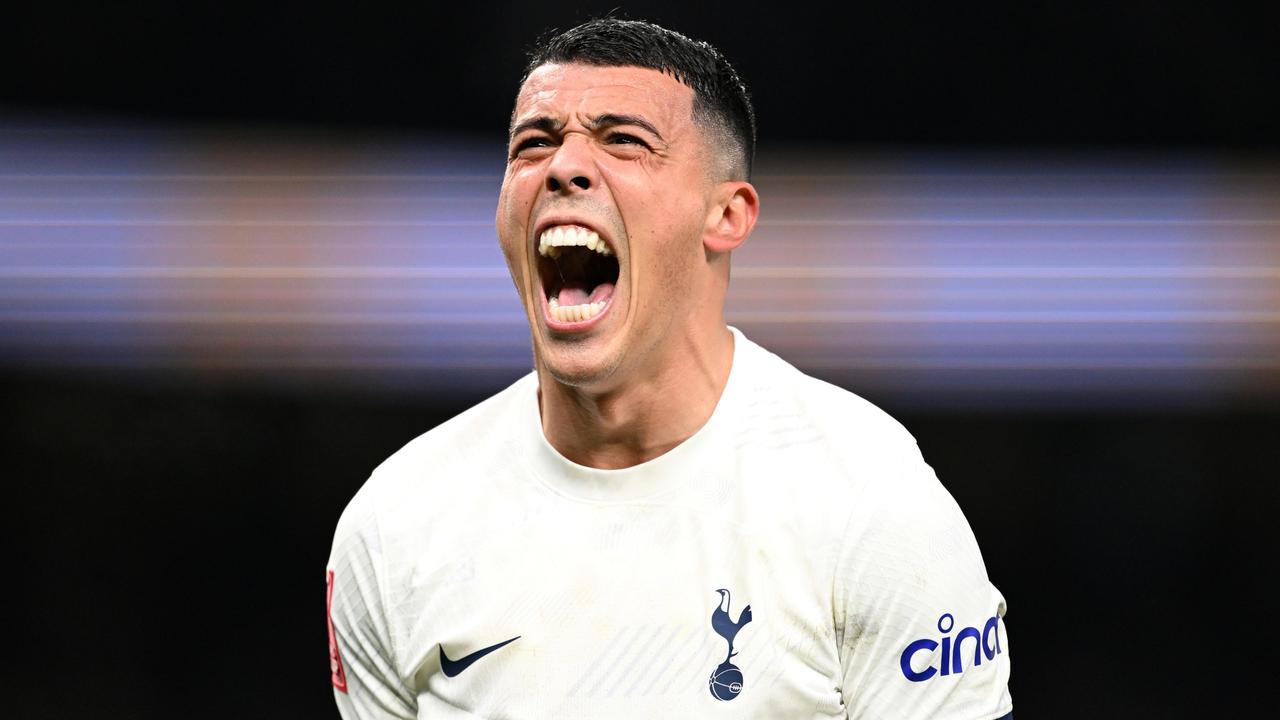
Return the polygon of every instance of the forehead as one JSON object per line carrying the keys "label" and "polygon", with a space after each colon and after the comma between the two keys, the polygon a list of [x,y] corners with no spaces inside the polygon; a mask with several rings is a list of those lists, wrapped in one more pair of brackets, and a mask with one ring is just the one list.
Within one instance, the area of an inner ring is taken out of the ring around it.
{"label": "forehead", "polygon": [[603,113],[638,114],[662,128],[671,128],[690,122],[692,117],[693,90],[671,76],[653,69],[629,66],[605,67],[572,63],[568,64],[545,64],[535,69],[525,81],[517,98],[514,117],[517,122],[530,117],[543,116],[566,119],[572,114],[598,115]]}

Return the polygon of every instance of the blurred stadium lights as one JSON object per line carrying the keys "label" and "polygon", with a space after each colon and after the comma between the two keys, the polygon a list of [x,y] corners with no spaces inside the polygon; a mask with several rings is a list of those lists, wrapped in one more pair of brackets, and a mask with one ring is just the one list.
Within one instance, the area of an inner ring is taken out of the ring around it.
{"label": "blurred stadium lights", "polygon": [[[822,377],[873,395],[964,406],[1009,404],[1023,406],[1248,403],[1280,394],[1280,176],[1275,168],[1190,157],[905,155],[831,149],[763,152],[756,166],[764,213],[752,241],[735,257],[728,319],[775,352]],[[117,125],[98,127],[0,123],[0,363],[11,368],[226,371],[283,381],[309,370],[328,382],[487,391],[531,367],[527,329],[495,237],[492,218],[503,166],[502,142],[255,134]]]}

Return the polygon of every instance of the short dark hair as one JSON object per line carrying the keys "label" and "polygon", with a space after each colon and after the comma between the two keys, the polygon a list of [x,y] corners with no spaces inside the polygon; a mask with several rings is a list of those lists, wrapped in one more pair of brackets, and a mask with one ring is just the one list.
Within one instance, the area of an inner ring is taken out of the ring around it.
{"label": "short dark hair", "polygon": [[539,41],[529,55],[529,62],[520,81],[521,87],[535,69],[547,63],[578,63],[608,67],[631,66],[653,69],[670,75],[694,91],[693,115],[695,120],[718,135],[731,163],[730,173],[743,179],[749,178],[755,150],[756,130],[755,115],[747,89],[724,55],[707,42],[694,40],[684,35],[649,22],[606,17],[592,20]]}

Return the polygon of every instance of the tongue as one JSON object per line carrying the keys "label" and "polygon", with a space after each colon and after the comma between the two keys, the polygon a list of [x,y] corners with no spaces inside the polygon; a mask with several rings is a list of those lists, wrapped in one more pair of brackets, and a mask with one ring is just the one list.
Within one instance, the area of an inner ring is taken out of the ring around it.
{"label": "tongue", "polygon": [[588,301],[592,303],[603,301],[608,301],[611,297],[614,291],[615,287],[613,283],[605,282],[596,286],[591,293]]}
{"label": "tongue", "polygon": [[585,288],[567,286],[561,289],[557,297],[557,302],[561,307],[606,301],[611,297],[614,291],[614,284],[606,282],[598,285],[588,294]]}
{"label": "tongue", "polygon": [[576,287],[565,287],[560,290],[557,300],[558,304],[562,307],[584,304],[588,302],[588,294],[585,289]]}

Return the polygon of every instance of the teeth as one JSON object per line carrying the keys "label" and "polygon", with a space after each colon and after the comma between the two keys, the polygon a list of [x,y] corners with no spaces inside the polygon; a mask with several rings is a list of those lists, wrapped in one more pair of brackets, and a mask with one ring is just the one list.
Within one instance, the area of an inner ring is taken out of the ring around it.
{"label": "teeth", "polygon": [[543,232],[539,239],[539,255],[554,258],[558,256],[560,247],[582,246],[607,256],[614,254],[606,242],[599,237],[596,232],[575,226],[557,226]]}
{"label": "teeth", "polygon": [[557,299],[553,297],[547,301],[552,318],[558,322],[578,322],[588,320],[598,315],[604,308],[607,302],[603,301],[570,306],[560,306]]}

